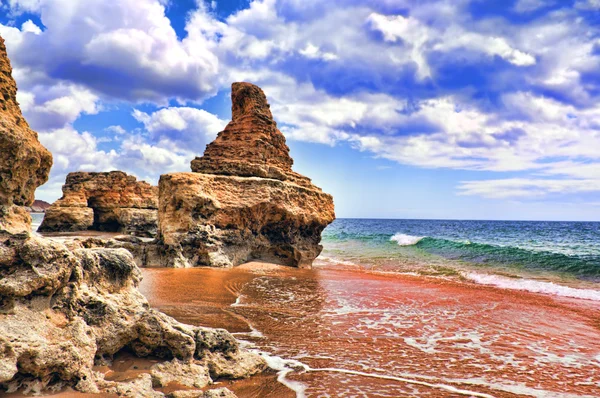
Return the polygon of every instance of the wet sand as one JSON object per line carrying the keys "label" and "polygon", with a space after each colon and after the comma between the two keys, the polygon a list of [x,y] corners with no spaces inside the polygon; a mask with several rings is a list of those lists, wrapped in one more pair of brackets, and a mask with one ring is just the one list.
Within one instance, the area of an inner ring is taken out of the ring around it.
{"label": "wet sand", "polygon": [[[387,397],[410,396],[456,396],[503,397],[526,396],[555,397],[600,396],[600,309],[596,302],[555,297],[517,291],[510,291],[453,280],[392,274],[380,274],[332,267],[307,270],[248,265],[234,269],[144,269],[144,280],[140,288],[153,306],[183,322],[200,325],[226,328],[259,350],[271,355],[271,362],[282,369],[280,379],[303,396],[369,396]],[[289,396],[280,393],[253,395],[239,391],[240,396]]]}
{"label": "wet sand", "polygon": [[[600,307],[597,302],[495,288],[452,279],[375,272],[331,266],[302,270],[257,263],[252,263],[232,269],[197,268],[193,269],[142,269],[144,276],[140,289],[152,306],[185,323],[228,329],[249,347],[263,352],[280,374],[269,373],[239,381],[220,380],[214,387],[227,386],[240,397],[439,397],[600,397]],[[110,368],[102,369],[110,380],[129,380],[148,369],[156,360],[134,358],[125,352],[118,355]],[[64,392],[54,396],[81,397],[85,395]],[[167,392],[180,388],[174,385],[161,390]]]}

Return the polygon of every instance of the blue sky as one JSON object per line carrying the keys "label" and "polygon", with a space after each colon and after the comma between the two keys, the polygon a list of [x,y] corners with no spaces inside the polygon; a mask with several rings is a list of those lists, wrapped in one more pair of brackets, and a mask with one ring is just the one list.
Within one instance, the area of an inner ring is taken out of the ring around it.
{"label": "blue sky", "polygon": [[379,0],[253,0],[221,1],[179,0],[1,0],[0,34],[5,38],[19,90],[18,100],[28,121],[54,156],[55,162],[49,182],[37,191],[38,198],[55,201],[68,171],[103,171],[120,169],[155,184],[162,173],[189,170],[189,163],[230,119],[230,83],[247,80],[264,88],[280,129],[285,134],[298,170],[335,197],[337,217],[592,220],[600,220],[600,0]]}

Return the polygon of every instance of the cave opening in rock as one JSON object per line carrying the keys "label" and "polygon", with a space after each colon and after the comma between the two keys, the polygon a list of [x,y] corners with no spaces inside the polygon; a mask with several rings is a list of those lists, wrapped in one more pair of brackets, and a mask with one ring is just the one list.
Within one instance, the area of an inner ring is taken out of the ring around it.
{"label": "cave opening in rock", "polygon": [[121,225],[118,220],[112,209],[104,209],[98,206],[97,202],[95,198],[92,197],[87,199],[87,204],[93,211],[94,219],[93,224],[91,228],[93,230],[107,232],[119,232],[121,228]]}

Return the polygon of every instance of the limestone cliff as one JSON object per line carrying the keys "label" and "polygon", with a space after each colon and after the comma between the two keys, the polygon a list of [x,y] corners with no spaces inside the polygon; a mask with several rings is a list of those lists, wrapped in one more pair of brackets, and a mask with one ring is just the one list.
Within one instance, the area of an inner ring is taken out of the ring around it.
{"label": "limestone cliff", "polygon": [[159,184],[159,240],[175,254],[170,266],[234,266],[253,259],[259,259],[296,267],[309,267],[323,248],[319,245],[322,230],[335,219],[332,197],[311,183],[310,179],[292,171],[293,162],[283,134],[278,130],[265,95],[260,88],[249,83],[233,83],[232,88],[232,120],[213,142],[207,146],[204,156],[193,160],[191,166],[194,173],[174,173],[161,176]]}
{"label": "limestone cliff", "polygon": [[30,216],[22,206],[28,206],[33,203],[35,189],[47,181],[52,162],[52,157],[49,151],[39,143],[37,133],[30,129],[28,124],[23,117],[16,98],[17,89],[16,84],[12,76],[12,68],[6,52],[4,41],[0,36],[0,183],[0,229],[8,230],[13,232],[26,231],[30,229]]}
{"label": "limestone cliff", "polygon": [[157,222],[158,193],[156,187],[119,171],[98,173],[78,172],[69,173],[63,186],[63,196],[50,207],[46,211],[44,219],[39,229],[40,232],[58,232],[90,230],[129,233],[134,235],[151,237],[156,234]]}

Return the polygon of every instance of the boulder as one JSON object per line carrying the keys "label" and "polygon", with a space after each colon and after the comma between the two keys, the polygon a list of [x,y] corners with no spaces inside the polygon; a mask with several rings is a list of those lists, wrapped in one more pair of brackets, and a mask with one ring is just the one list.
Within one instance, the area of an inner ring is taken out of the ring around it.
{"label": "boulder", "polygon": [[[143,389],[159,397],[163,394],[152,392],[152,386],[178,380],[194,387],[203,387],[219,378],[246,377],[263,370],[266,366],[261,356],[242,350],[235,339],[226,331],[186,325],[150,308],[145,298],[136,289],[142,275],[128,251],[121,249],[81,249],[71,251],[61,243],[25,234],[14,235],[2,232],[0,238],[0,392],[17,390],[34,392],[67,387],[87,393],[114,392],[133,397]],[[95,364],[104,363],[125,347],[139,356],[153,356],[164,358],[165,362],[152,371],[152,381],[141,380],[131,385],[103,380],[103,375],[91,369]]]}
{"label": "boulder", "polygon": [[63,186],[63,196],[47,209],[42,224],[37,231],[44,232],[67,232],[91,230],[111,232],[118,232],[149,237],[155,236],[157,231],[157,213],[158,201],[157,188],[143,181],[137,181],[136,178],[120,171],[98,173],[80,172],[69,173]]}
{"label": "boulder", "polygon": [[33,202],[36,188],[47,181],[49,172],[52,165],[52,157],[49,151],[40,144],[37,133],[31,129],[23,117],[16,98],[17,89],[16,84],[12,76],[12,68],[6,52],[4,41],[0,36],[0,152],[3,156],[0,156],[0,228],[14,232],[31,230],[30,218],[14,206],[30,206]]}
{"label": "boulder", "polygon": [[260,88],[249,83],[233,83],[232,88],[232,120],[213,142],[207,146],[204,156],[193,160],[191,166],[193,173],[172,173],[161,176],[159,184],[159,240],[171,255],[169,266],[207,266],[230,267],[255,259],[296,267],[309,267],[322,250],[320,243],[322,230],[335,219],[333,198],[311,183],[310,179],[292,171],[293,162],[283,136],[273,118],[265,95]]}

